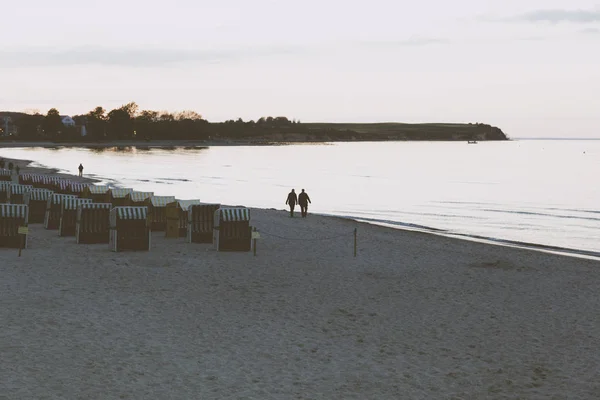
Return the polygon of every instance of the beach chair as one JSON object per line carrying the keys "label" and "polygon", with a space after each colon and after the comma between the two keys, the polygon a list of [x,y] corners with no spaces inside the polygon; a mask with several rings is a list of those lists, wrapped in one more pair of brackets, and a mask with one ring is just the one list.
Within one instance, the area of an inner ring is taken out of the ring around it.
{"label": "beach chair", "polygon": [[136,250],[149,251],[151,243],[151,232],[147,217],[148,211],[147,207],[129,207],[115,207],[110,210],[110,246],[111,250],[116,252],[130,250]]}
{"label": "beach chair", "polygon": [[219,204],[200,204],[196,205],[190,205],[188,209],[187,240],[188,243],[213,243],[213,236],[214,220],[215,211],[222,206]]}
{"label": "beach chair", "polygon": [[146,204],[146,200],[155,195],[154,194],[153,192],[147,192],[131,191],[133,192],[127,194],[126,197],[125,205],[130,206],[147,206]]}
{"label": "beach chair", "polygon": [[77,206],[76,239],[78,244],[86,244],[109,243],[110,239],[110,211],[113,205],[109,203],[84,203]]}
{"label": "beach chair", "polygon": [[252,243],[251,236],[250,215],[250,210],[244,207],[218,208],[214,214],[213,240],[213,244],[218,251],[250,251]]}
{"label": "beach chair", "polygon": [[105,185],[87,185],[83,190],[80,196],[82,198],[87,198],[91,199],[95,203],[101,203],[103,202],[110,203],[110,201],[107,201],[107,194],[111,188]]}
{"label": "beach chair", "polygon": [[126,206],[127,199],[127,195],[133,192],[133,189],[127,188],[111,188],[107,193],[105,202],[110,203],[115,207],[119,207]]}
{"label": "beach chair", "polygon": [[68,189],[68,194],[71,194],[80,197],[82,197],[84,190],[90,184],[86,183],[74,182],[70,182]]}
{"label": "beach chair", "polygon": [[75,236],[76,232],[77,210],[78,206],[84,204],[88,204],[93,201],[90,199],[84,199],[74,197],[70,198],[66,198],[62,199],[61,204],[61,215],[59,227],[59,236]]}
{"label": "beach chair", "polygon": [[35,188],[30,191],[26,192],[24,196],[24,204],[28,206],[29,214],[29,224],[35,224],[39,223],[43,225],[45,217],[48,199],[54,193],[50,190],[46,189]]}
{"label": "beach chair", "polygon": [[46,208],[46,212],[44,221],[44,225],[45,229],[51,230],[55,230],[59,228],[62,209],[61,208],[62,200],[70,198],[75,198],[75,195],[69,195],[53,193],[51,196],[49,196]]}
{"label": "beach chair", "polygon": [[148,209],[148,217],[152,231],[166,231],[166,205],[173,202],[176,200],[174,196],[153,196],[146,200],[146,205]]}
{"label": "beach chair", "polygon": [[0,181],[3,181],[12,182],[12,173],[10,170],[6,169],[0,169]]}
{"label": "beach chair", "polygon": [[19,227],[26,227],[28,223],[28,208],[26,205],[18,204],[0,204],[0,247],[16,248],[20,248],[22,243],[23,248],[27,248],[27,235],[21,235],[18,233]]}
{"label": "beach chair", "polygon": [[186,237],[187,233],[188,215],[188,210],[190,206],[200,204],[200,200],[177,200],[166,205],[166,232],[165,236],[168,238],[173,238]]}
{"label": "beach chair", "polygon": [[9,198],[10,186],[13,184],[9,181],[0,181],[0,203],[9,203]]}
{"label": "beach chair", "polygon": [[8,193],[8,201],[12,204],[24,204],[24,197],[27,192],[33,189],[33,185],[28,185],[12,184]]}

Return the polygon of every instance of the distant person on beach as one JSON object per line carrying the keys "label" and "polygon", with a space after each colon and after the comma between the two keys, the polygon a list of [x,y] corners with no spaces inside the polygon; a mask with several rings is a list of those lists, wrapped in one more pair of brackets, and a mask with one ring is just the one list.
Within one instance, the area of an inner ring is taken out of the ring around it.
{"label": "distant person on beach", "polygon": [[307,216],[307,211],[308,203],[311,203],[310,197],[308,195],[303,188],[302,190],[298,197],[298,202],[300,206],[301,210],[301,214],[303,218]]}
{"label": "distant person on beach", "polygon": [[294,189],[293,188],[289,194],[288,194],[286,202],[286,205],[289,205],[290,209],[290,217],[293,217],[294,210],[295,206],[298,201],[297,196]]}
{"label": "distant person on beach", "polygon": [[84,168],[82,164],[80,163],[79,167],[78,168],[79,172],[79,176],[82,177],[83,170]]}

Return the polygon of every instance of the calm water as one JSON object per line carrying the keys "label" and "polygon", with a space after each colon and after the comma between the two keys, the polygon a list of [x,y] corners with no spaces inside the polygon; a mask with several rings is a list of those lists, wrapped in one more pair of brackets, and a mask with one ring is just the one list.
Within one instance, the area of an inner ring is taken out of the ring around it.
{"label": "calm water", "polygon": [[326,145],[299,145],[264,147],[218,147],[187,149],[109,149],[102,151],[81,148],[45,149],[0,149],[0,156],[33,160],[40,164],[75,174],[80,161],[85,167],[85,175],[100,178],[111,184],[184,199],[199,198],[204,201],[283,209],[288,190],[305,188],[313,202],[308,212],[350,216],[375,222],[429,227],[453,233],[590,251],[600,253],[600,140],[524,140],[509,142],[482,142],[476,145],[454,142],[417,142],[341,143]]}

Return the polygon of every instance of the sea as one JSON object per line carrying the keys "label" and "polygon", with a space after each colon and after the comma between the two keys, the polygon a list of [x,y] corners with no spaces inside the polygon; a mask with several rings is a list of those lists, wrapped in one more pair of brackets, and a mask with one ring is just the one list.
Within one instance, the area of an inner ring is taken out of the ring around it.
{"label": "sea", "polygon": [[50,148],[0,148],[0,157],[33,160],[35,166],[55,168],[62,172],[76,174],[79,163],[84,165],[84,175],[113,186],[153,192],[157,195],[171,195],[181,199],[199,199],[205,202],[263,208],[284,209],[288,191],[305,189],[312,202],[309,213],[340,216],[371,223],[444,235],[593,257],[600,257],[600,140],[513,140],[472,144],[465,142],[364,142],[254,146],[165,147],[113,147],[101,149],[60,147]]}

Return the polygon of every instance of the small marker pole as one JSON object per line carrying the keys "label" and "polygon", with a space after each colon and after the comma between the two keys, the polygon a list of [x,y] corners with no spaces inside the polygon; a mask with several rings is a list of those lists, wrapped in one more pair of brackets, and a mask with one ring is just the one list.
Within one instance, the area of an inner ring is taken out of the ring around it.
{"label": "small marker pole", "polygon": [[357,228],[355,228],[354,231],[354,257],[358,256],[357,255]]}
{"label": "small marker pole", "polygon": [[[256,247],[257,243],[257,240],[254,236],[253,241],[253,255],[256,256],[256,251],[257,251]],[[257,231],[256,227],[254,227],[253,230],[253,232],[256,232]]]}

